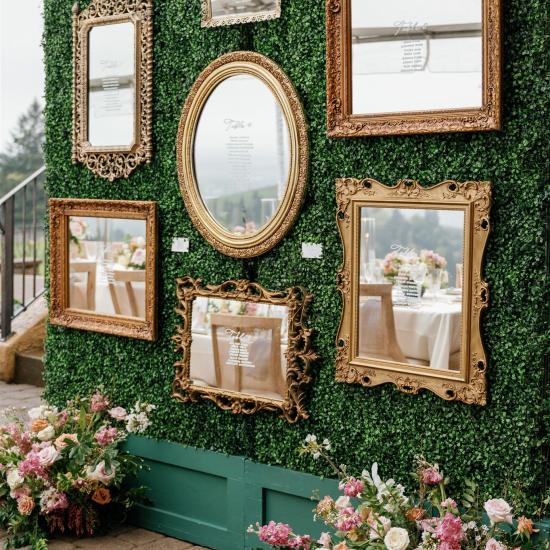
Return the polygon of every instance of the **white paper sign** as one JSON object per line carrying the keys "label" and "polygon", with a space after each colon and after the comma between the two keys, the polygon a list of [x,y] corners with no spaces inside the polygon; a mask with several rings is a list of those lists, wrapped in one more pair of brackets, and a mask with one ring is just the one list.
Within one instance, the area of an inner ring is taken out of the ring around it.
{"label": "white paper sign", "polygon": [[323,245],[318,243],[302,243],[302,257],[305,259],[320,259],[323,254]]}
{"label": "white paper sign", "polygon": [[174,238],[172,242],[172,252],[186,253],[189,252],[189,239],[185,238]]}

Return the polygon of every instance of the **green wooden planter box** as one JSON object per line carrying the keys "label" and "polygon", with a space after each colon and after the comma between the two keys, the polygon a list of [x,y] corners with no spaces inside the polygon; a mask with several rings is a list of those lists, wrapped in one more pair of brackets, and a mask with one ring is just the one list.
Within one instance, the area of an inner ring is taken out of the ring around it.
{"label": "green wooden planter box", "polygon": [[[323,522],[314,522],[312,511],[315,505],[311,498],[314,494],[338,496],[338,482],[333,479],[323,479],[312,475],[254,462],[243,457],[226,455],[214,452],[141,437],[131,437],[126,445],[128,451],[143,458],[150,470],[141,472],[139,482],[149,487],[150,505],[139,505],[132,514],[131,522],[142,527],[217,550],[247,550],[270,547],[259,544],[257,537],[246,532],[248,526],[257,522],[264,524],[271,520],[290,524],[297,533],[318,536],[324,528]],[[550,536],[550,521],[545,520],[536,526],[541,530],[538,536],[539,540],[548,540]]]}

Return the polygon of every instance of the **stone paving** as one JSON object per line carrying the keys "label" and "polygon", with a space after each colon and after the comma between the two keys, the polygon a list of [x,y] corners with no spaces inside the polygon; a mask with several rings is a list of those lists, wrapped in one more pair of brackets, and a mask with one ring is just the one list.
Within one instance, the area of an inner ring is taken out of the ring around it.
{"label": "stone paving", "polygon": [[[190,543],[167,537],[161,534],[130,526],[123,526],[111,532],[108,536],[104,536],[85,539],[76,539],[68,537],[60,537],[48,543],[48,550],[73,550],[78,549],[101,550],[129,550],[133,549],[146,550],[207,550]],[[37,387],[24,384],[7,384],[0,381],[0,410],[13,407],[24,409],[29,409],[40,405],[42,389]],[[3,547],[2,543],[5,535],[0,529],[0,548]]]}

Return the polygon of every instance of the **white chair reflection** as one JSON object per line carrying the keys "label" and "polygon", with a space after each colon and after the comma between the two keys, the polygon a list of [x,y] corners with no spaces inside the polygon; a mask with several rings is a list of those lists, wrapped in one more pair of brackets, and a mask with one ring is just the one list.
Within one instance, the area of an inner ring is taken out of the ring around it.
{"label": "white chair reflection", "polygon": [[407,362],[406,358],[402,352],[397,340],[393,310],[392,297],[392,284],[360,284],[360,298],[364,300],[363,307],[367,308],[367,314],[364,318],[367,322],[367,326],[360,326],[359,335],[359,349],[360,355],[381,359],[392,360],[399,362]]}
{"label": "white chair reflection", "polygon": [[[282,399],[285,393],[285,382],[281,368],[281,319],[264,317],[226,314],[211,314],[211,330],[216,383],[216,387],[239,392],[277,399]],[[231,348],[231,343],[236,341],[234,336],[228,336],[226,331],[230,331],[234,335],[238,333],[244,336],[251,336],[260,331],[260,336],[251,338],[250,344],[247,350],[249,362],[249,366],[243,361],[237,360],[235,364],[229,364]]]}
{"label": "white chair reflection", "polygon": [[71,282],[70,286],[69,307],[76,309],[82,309],[91,311],[95,311],[96,307],[95,299],[96,289],[96,279],[97,265],[96,261],[78,260],[70,261],[70,274]]}

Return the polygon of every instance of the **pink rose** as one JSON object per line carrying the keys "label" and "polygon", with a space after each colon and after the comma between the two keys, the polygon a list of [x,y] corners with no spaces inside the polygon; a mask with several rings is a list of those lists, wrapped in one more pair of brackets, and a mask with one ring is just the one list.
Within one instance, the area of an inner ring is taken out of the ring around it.
{"label": "pink rose", "polygon": [[485,550],[504,550],[504,546],[494,538],[492,538],[487,541],[485,548]]}
{"label": "pink rose", "polygon": [[95,468],[88,467],[86,471],[86,476],[88,480],[97,481],[103,483],[107,485],[114,479],[116,471],[113,465],[110,470],[112,471],[108,472],[104,461],[100,461]]}
{"label": "pink rose", "polygon": [[513,523],[512,518],[511,507],[505,500],[501,499],[492,499],[487,501],[484,505],[485,510],[492,524],[504,522],[511,524]]}
{"label": "pink rose", "polygon": [[38,452],[38,458],[41,466],[46,467],[50,467],[58,458],[60,454],[54,446],[47,446]]}
{"label": "pink rose", "polygon": [[118,406],[108,411],[108,414],[114,419],[118,421],[125,421],[127,417],[127,411],[122,407]]}
{"label": "pink rose", "polygon": [[427,485],[436,485],[441,482],[443,478],[438,469],[434,467],[423,469],[421,478],[423,483]]}
{"label": "pink rose", "polygon": [[34,500],[29,496],[21,496],[17,501],[17,507],[20,514],[27,516],[31,514],[35,506]]}
{"label": "pink rose", "polygon": [[79,443],[77,434],[73,434],[63,433],[65,434],[61,434],[55,441],[54,444],[57,449],[60,450],[66,447],[67,446],[67,442],[65,441],[69,440],[72,441],[77,444]]}

